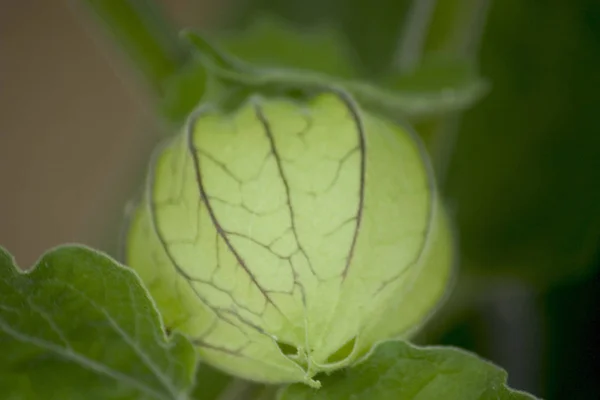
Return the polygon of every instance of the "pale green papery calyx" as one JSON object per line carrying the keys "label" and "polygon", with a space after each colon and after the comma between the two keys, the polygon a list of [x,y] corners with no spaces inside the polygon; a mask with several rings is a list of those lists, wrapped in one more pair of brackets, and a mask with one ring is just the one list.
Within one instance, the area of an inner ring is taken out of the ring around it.
{"label": "pale green papery calyx", "polygon": [[412,137],[399,126],[363,111],[344,93],[326,93],[304,103],[254,97],[229,114],[205,107],[191,116],[185,131],[160,150],[151,168],[146,197],[136,210],[128,234],[127,261],[142,276],[162,313],[167,327],[189,334],[205,362],[238,376],[264,382],[303,382],[318,387],[313,375],[351,365],[367,354],[377,342],[408,333],[428,315],[441,298],[448,279],[451,254],[450,237],[422,151]]}

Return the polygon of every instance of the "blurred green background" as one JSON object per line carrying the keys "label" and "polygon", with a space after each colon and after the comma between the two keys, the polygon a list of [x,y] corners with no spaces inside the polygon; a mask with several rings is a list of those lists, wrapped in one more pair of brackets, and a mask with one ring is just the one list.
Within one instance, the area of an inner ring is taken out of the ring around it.
{"label": "blurred green background", "polygon": [[[548,399],[600,399],[600,245],[600,3],[596,0],[438,0],[289,0],[161,1],[166,18],[176,26],[205,28],[220,44],[242,58],[264,64],[316,69],[339,77],[368,80],[387,88],[417,92],[485,77],[491,84],[489,93],[473,107],[459,114],[445,114],[413,122],[430,149],[446,203],[455,219],[460,245],[460,271],[449,303],[416,339],[419,343],[456,345],[476,352],[508,370],[510,385]],[[22,265],[30,264],[45,248],[64,242],[80,241],[115,253],[124,205],[134,195],[149,153],[167,126],[156,121],[152,100],[121,52],[115,50],[92,19],[75,2],[22,1],[0,4],[0,244],[13,251]],[[403,39],[421,20],[427,33],[416,56]],[[429,19],[418,13],[430,7]]]}

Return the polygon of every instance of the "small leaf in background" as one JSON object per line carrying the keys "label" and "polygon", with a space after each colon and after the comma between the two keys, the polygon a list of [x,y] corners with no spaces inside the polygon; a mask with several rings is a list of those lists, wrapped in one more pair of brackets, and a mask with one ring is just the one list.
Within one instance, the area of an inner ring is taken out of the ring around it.
{"label": "small leaf in background", "polygon": [[10,254],[0,248],[0,347],[0,391],[2,398],[27,399],[89,399],[92,392],[93,398],[110,399],[186,399],[194,380],[196,357],[192,345],[182,336],[177,334],[167,341],[161,321],[152,301],[135,273],[102,254],[82,246],[64,246],[47,252],[32,271],[22,272],[16,267]]}
{"label": "small leaf in background", "polygon": [[317,23],[335,27],[340,30],[355,51],[354,62],[355,67],[361,71],[361,75],[366,75],[370,77],[379,76],[390,69],[402,24],[405,19],[410,2],[405,0],[379,0],[375,8],[373,0],[306,0],[299,2],[280,0],[254,0],[238,3],[232,15],[237,25],[246,24],[266,12],[302,26],[309,26]]}
{"label": "small leaf in background", "polygon": [[415,102],[418,102],[417,94],[430,94],[431,98],[437,92],[439,99],[445,99],[445,107],[434,110],[434,104],[430,105],[432,109],[428,114],[440,114],[452,111],[460,111],[470,108],[489,92],[489,83],[479,75],[473,63],[465,59],[452,59],[445,57],[430,57],[425,58],[413,71],[392,74],[384,78],[379,85],[385,88],[408,94],[415,93]]}
{"label": "small leaf in background", "polygon": [[416,91],[430,91],[446,87],[450,88],[455,87],[468,86],[479,78],[473,63],[466,60],[444,58],[428,57],[421,62],[417,67],[412,70],[401,73],[396,73],[388,76],[383,80],[383,84],[399,90]]}
{"label": "small leaf in background", "polygon": [[243,33],[216,36],[215,42],[225,51],[248,62],[247,66],[267,67],[259,80],[300,85],[317,83],[321,86],[329,84],[339,85],[349,91],[366,106],[376,111],[381,111],[394,118],[403,117],[413,120],[426,118],[446,113],[464,110],[480,100],[488,91],[488,82],[478,75],[470,62],[463,60],[452,60],[430,57],[422,62],[414,71],[402,74],[380,74],[378,80],[360,81],[353,54],[341,34],[330,28],[314,30],[300,29],[281,20],[262,16]]}
{"label": "small leaf in background", "polygon": [[418,347],[402,341],[394,341],[381,344],[367,361],[353,368],[347,369],[322,378],[322,389],[314,390],[302,385],[292,385],[283,390],[278,399],[283,400],[343,400],[347,399],[360,400],[463,400],[506,399],[517,400],[536,399],[528,394],[512,390],[506,386],[507,375],[504,370],[467,352],[455,348],[433,347]]}
{"label": "small leaf in background", "polygon": [[192,60],[175,74],[170,77],[165,83],[164,94],[161,100],[161,110],[163,115],[169,120],[178,123],[182,123],[187,117],[198,105],[204,96],[207,89],[208,81],[207,72],[202,64],[196,60]]}
{"label": "small leaf in background", "polygon": [[229,52],[246,61],[269,67],[283,67],[316,71],[340,78],[352,78],[357,75],[350,50],[343,38],[336,30],[326,27],[317,28],[310,30],[295,28],[276,18],[264,16],[258,19],[245,32],[227,35],[221,34],[216,36],[216,42]]}

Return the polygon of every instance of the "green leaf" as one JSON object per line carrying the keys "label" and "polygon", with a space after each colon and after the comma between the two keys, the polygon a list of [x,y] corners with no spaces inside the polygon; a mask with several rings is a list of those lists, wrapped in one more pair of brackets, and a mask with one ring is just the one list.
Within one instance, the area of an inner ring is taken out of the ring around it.
{"label": "green leaf", "polygon": [[46,252],[32,270],[23,273],[16,267],[10,254],[0,248],[0,349],[2,356],[0,366],[0,391],[4,398],[27,399],[88,399],[92,393],[94,398],[111,399],[185,399],[193,383],[196,358],[192,345],[182,335],[174,334],[170,341],[166,338],[160,317],[146,291],[135,273],[102,254],[82,246],[65,246]]}
{"label": "green leaf", "polygon": [[512,390],[506,386],[507,375],[504,370],[469,353],[455,348],[443,347],[418,347],[402,341],[382,343],[367,361],[353,368],[347,369],[322,378],[322,389],[314,390],[303,385],[291,385],[282,391],[279,400],[343,400],[347,399],[360,400],[386,400],[390,399],[401,400],[500,400],[507,399],[516,400],[536,399],[528,394]]}

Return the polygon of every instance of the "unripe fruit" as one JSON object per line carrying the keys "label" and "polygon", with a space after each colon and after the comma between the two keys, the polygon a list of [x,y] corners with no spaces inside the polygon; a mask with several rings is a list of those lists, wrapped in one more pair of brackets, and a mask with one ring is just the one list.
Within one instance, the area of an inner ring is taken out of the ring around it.
{"label": "unripe fruit", "polygon": [[275,383],[302,382],[318,387],[313,375],[351,365],[366,355],[377,342],[405,334],[422,322],[440,300],[448,279],[452,254],[450,236],[424,156],[414,139],[402,127],[361,110],[348,95],[338,93],[323,94],[304,104],[280,99],[252,98],[234,112],[227,114],[205,108],[193,114],[184,132],[160,151],[151,168],[146,197],[137,209],[129,230],[127,261],[143,278],[163,315],[167,327],[190,335],[204,361],[232,374],[252,380]]}

